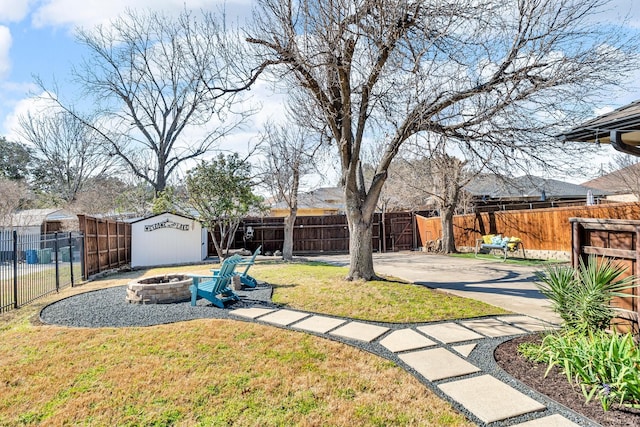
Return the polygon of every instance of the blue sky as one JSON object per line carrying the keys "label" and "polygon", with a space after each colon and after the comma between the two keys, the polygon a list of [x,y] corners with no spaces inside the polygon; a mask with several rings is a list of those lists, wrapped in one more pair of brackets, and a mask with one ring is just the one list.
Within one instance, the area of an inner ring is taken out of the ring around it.
{"label": "blue sky", "polygon": [[[15,129],[18,115],[23,114],[33,102],[32,97],[40,92],[34,81],[34,76],[40,77],[48,88],[55,78],[64,90],[73,90],[72,83],[68,82],[69,71],[74,64],[78,64],[83,54],[83,50],[74,40],[74,29],[78,26],[87,27],[106,22],[120,14],[127,8],[144,8],[179,12],[185,5],[190,8],[217,9],[224,0],[7,0],[0,0],[0,135],[16,140]],[[240,13],[249,13],[251,0],[229,0],[225,2],[229,17],[236,16]]]}
{"label": "blue sky", "polygon": [[[241,14],[250,14],[252,0],[34,0],[0,0],[0,135],[16,140],[15,129],[18,115],[24,114],[33,103],[31,95],[39,93],[32,76],[38,75],[46,82],[50,82],[54,76],[67,89],[69,84],[66,80],[73,64],[78,62],[83,53],[73,39],[73,29],[77,26],[87,27],[106,22],[121,13],[127,8],[145,8],[179,12],[184,7],[210,9],[225,3],[229,18]],[[640,4],[638,0],[614,0],[609,11],[602,15],[603,22],[621,23],[621,16],[630,14],[629,25],[640,33]],[[594,115],[623,105],[640,98],[640,69],[635,77],[630,79],[629,84],[636,87],[619,94],[612,94],[611,99],[603,99],[601,104],[594,106]],[[274,105],[279,99],[266,97],[265,111],[283,110]],[[238,139],[244,141],[257,133],[257,125],[246,130]]]}

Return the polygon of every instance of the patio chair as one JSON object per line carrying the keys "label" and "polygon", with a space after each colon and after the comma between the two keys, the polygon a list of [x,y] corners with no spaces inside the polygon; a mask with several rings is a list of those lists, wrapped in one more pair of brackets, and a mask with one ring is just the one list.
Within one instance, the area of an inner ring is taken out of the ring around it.
{"label": "patio chair", "polygon": [[233,255],[223,261],[220,270],[213,276],[190,275],[193,279],[193,283],[190,287],[191,295],[191,305],[195,306],[198,298],[203,298],[220,308],[224,308],[226,302],[234,300],[238,301],[239,297],[234,293],[230,286],[232,278],[236,275],[235,270],[236,266],[244,259],[238,255]]}
{"label": "patio chair", "polygon": [[248,272],[250,268],[255,262],[256,256],[260,254],[261,246],[259,246],[254,252],[252,256],[248,259],[242,259],[244,260],[237,265],[242,266],[247,266],[242,273],[237,273],[240,277],[241,283],[249,287],[255,288],[257,285],[256,279],[249,275],[248,276]]}
{"label": "patio chair", "polygon": [[[257,255],[261,254],[261,244],[254,252],[250,258],[244,258],[236,265],[241,266],[247,266],[242,273],[236,272],[235,271],[235,275],[238,275],[242,284],[249,287],[254,288],[257,286],[257,280],[248,274],[250,267],[255,264],[255,260]],[[219,270],[211,270],[215,278],[219,274]]]}

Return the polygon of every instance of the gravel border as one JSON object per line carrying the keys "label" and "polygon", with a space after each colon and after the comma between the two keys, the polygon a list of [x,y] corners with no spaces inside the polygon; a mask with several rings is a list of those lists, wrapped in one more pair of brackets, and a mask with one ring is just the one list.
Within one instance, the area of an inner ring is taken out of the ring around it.
{"label": "gravel border", "polygon": [[[196,306],[191,306],[190,301],[165,304],[142,304],[130,303],[125,299],[127,286],[123,285],[74,295],[45,306],[40,313],[40,319],[43,323],[62,326],[95,328],[112,327],[136,327],[151,326],[205,318],[212,318],[225,319],[229,318],[229,309],[222,309],[214,306],[209,302],[203,299],[198,300]],[[271,303],[272,287],[267,285],[259,285],[255,288],[250,288],[240,291],[235,291],[241,299],[228,307],[235,309],[245,307],[262,306],[276,308],[277,306]]]}
{"label": "gravel border", "polygon": [[[433,392],[479,426],[494,427],[510,426],[554,414],[559,414],[579,425],[587,427],[600,425],[592,421],[537,392],[510,376],[498,366],[493,355],[497,346],[515,336],[492,338],[454,343],[455,346],[473,343],[478,344],[467,359],[481,369],[481,372],[463,377],[453,378],[431,382],[401,360],[398,353],[393,353],[381,345],[377,341],[396,330],[440,323],[460,323],[456,320],[416,323],[388,323],[357,320],[359,322],[382,326],[389,328],[388,332],[371,343],[349,339],[327,334],[318,334],[293,328],[229,315],[232,309],[255,307],[279,309],[286,308],[271,302],[272,288],[269,284],[260,284],[255,288],[246,288],[241,291],[235,291],[241,299],[224,309],[218,308],[203,299],[199,299],[196,306],[191,306],[190,301],[166,304],[136,304],[126,301],[126,285],[81,293],[55,302],[44,307],[40,313],[40,321],[46,324],[70,327],[97,328],[120,327],[143,327],[201,319],[230,319],[257,323],[307,333],[349,345],[390,360],[412,375]],[[544,411],[531,413],[507,420],[486,424],[466,409],[441,391],[437,385],[484,374],[489,374],[526,395],[542,403],[548,408]],[[438,347],[445,348],[455,353],[451,345],[438,343]],[[322,313],[308,313],[329,317],[340,318]],[[502,316],[488,316],[485,318],[496,318]]]}

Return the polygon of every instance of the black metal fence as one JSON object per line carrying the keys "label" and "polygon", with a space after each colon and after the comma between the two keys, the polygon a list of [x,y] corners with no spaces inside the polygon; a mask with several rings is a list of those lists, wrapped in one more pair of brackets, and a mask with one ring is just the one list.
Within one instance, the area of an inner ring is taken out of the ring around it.
{"label": "black metal fence", "polygon": [[82,234],[74,232],[65,233],[61,232],[44,235],[37,234],[19,233],[15,230],[0,230],[0,313],[20,307],[46,295],[77,283],[82,280],[84,268],[83,261],[84,239]]}

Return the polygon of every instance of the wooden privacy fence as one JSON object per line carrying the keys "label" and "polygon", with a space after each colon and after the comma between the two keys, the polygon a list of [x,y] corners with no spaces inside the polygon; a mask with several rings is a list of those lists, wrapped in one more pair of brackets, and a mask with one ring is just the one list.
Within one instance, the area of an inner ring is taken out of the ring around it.
{"label": "wooden privacy fence", "polygon": [[[505,236],[515,236],[521,238],[525,249],[571,252],[571,228],[569,219],[576,217],[612,219],[640,219],[640,203],[625,203],[590,206],[570,207],[530,210],[488,212],[454,216],[454,236],[457,247],[474,247],[476,239],[485,234],[501,234]],[[417,215],[418,243],[423,246],[428,241],[442,237],[440,217],[426,218]]]}
{"label": "wooden privacy fence", "polygon": [[[349,249],[349,233],[346,215],[329,215],[327,216],[303,216],[297,217],[294,229],[294,254],[317,253],[347,253]],[[378,213],[374,216],[372,244],[373,250],[382,252],[406,250],[412,250],[417,246],[416,239],[414,214],[410,212],[394,212],[383,215]],[[284,238],[284,219],[280,217],[264,217],[260,218],[245,218],[241,224],[235,237],[233,248],[245,248],[252,251],[262,244],[262,252],[272,252],[282,249]],[[250,239],[246,238],[248,229],[252,230]]]}
{"label": "wooden privacy fence", "polygon": [[131,224],[123,222],[96,218],[83,215],[78,215],[79,225],[79,229],[83,233],[85,240],[84,260],[85,264],[84,278],[87,279],[92,275],[131,263]]}
{"label": "wooden privacy fence", "polygon": [[[640,278],[640,248],[638,244],[640,236],[640,221],[634,220],[598,219],[590,218],[571,218],[572,242],[572,263],[574,267],[579,266],[581,260],[586,261],[589,255],[595,255],[599,257],[614,258],[618,264],[626,267],[625,276],[633,274]],[[620,310],[618,319],[614,322],[622,330],[630,330],[638,334],[638,320],[640,313],[639,301],[640,289],[636,289],[627,292],[634,297],[624,298],[616,298],[612,304]]]}

